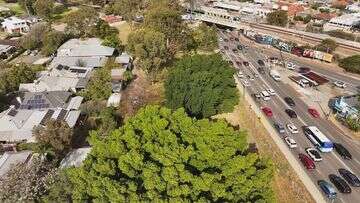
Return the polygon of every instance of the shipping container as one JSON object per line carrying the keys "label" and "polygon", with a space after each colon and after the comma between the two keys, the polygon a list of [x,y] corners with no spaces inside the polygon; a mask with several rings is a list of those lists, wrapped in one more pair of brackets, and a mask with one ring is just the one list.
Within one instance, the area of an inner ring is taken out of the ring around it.
{"label": "shipping container", "polygon": [[314,56],[314,50],[309,49],[305,49],[303,53],[303,56],[309,58],[313,58]]}
{"label": "shipping container", "polygon": [[322,60],[327,62],[331,63],[333,58],[333,55],[326,53],[324,53],[323,58]]}
{"label": "shipping container", "polygon": [[305,50],[299,47],[293,47],[291,51],[291,53],[297,55],[298,56],[302,56],[304,51]]}
{"label": "shipping container", "polygon": [[314,58],[317,59],[322,60],[324,55],[324,52],[318,51],[314,51]]}

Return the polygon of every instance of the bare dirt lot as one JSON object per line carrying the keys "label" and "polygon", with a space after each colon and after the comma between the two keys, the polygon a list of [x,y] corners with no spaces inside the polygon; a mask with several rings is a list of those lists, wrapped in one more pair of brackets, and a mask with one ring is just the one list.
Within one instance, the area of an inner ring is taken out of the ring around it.
{"label": "bare dirt lot", "polygon": [[126,88],[122,93],[122,100],[120,104],[121,114],[125,119],[133,115],[142,107],[148,104],[162,104],[164,101],[164,90],[162,82],[152,83],[147,76],[144,71],[138,69],[134,69],[133,74],[135,75],[135,79]]}

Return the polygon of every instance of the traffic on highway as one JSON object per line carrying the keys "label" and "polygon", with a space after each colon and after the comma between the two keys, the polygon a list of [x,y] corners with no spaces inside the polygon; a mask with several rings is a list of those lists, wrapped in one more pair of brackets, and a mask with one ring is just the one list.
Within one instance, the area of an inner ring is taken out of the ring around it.
{"label": "traffic on highway", "polygon": [[337,73],[302,64],[301,59],[292,60],[293,58],[284,56],[279,53],[275,54],[269,50],[265,50],[255,46],[250,42],[242,39],[237,32],[233,32],[220,30],[219,35],[220,50],[223,55],[236,69],[236,78],[242,85],[242,92],[251,96],[252,100],[256,102],[257,108],[261,110],[267,122],[271,123],[278,135],[288,147],[291,153],[284,156],[294,156],[307,172],[307,174],[328,202],[360,202],[360,181],[358,177],[360,170],[360,143],[348,136],[321,114],[314,106],[310,106],[304,102],[295,89],[285,82],[282,73],[276,70],[274,64],[281,64],[283,67],[295,72],[302,71],[301,67],[306,67],[327,77],[336,87],[346,89],[350,91],[356,91],[358,86],[360,86],[360,80]]}

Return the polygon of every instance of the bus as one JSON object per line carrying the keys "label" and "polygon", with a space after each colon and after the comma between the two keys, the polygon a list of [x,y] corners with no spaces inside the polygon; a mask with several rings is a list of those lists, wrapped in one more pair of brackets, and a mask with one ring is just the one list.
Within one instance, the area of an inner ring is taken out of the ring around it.
{"label": "bus", "polygon": [[333,144],[319,129],[315,126],[306,126],[308,127],[304,127],[304,132],[308,139],[322,152],[331,152],[333,149]]}

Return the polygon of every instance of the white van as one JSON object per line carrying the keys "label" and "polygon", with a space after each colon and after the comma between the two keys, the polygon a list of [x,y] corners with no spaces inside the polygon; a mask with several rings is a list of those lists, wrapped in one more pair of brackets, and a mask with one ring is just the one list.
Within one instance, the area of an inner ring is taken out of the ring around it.
{"label": "white van", "polygon": [[270,95],[267,91],[263,91],[262,90],[261,95],[264,101],[266,101],[270,100]]}

